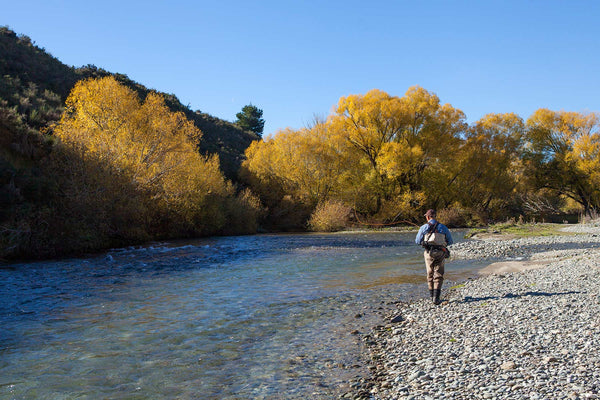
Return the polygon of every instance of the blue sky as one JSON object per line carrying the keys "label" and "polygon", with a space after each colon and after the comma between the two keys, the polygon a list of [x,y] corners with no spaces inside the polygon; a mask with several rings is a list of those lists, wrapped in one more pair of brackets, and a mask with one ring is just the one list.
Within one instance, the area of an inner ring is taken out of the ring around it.
{"label": "blue sky", "polygon": [[64,63],[76,66],[91,64],[126,75],[145,86],[176,95],[182,103],[231,122],[244,105],[251,103],[264,110],[266,135],[284,127],[300,128],[311,121],[314,115],[327,116],[340,97],[377,88],[401,97],[410,86],[417,85],[437,94],[443,103],[449,103],[465,112],[470,123],[489,113],[514,112],[525,118],[539,108],[574,111],[600,111],[600,2],[595,0],[415,1],[187,1],[97,1],[0,0],[0,24],[26,35]]}

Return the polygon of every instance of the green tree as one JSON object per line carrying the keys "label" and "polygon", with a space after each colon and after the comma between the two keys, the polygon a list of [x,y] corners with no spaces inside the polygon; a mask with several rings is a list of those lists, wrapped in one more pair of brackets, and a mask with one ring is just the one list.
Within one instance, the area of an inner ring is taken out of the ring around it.
{"label": "green tree", "polygon": [[235,123],[244,130],[251,131],[257,134],[262,135],[265,121],[262,117],[264,111],[251,104],[250,104],[243,107],[241,112],[236,114],[237,119]]}

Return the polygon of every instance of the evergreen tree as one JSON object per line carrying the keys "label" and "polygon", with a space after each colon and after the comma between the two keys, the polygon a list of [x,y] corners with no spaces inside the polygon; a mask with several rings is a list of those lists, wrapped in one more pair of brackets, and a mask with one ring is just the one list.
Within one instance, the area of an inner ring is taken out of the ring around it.
{"label": "evergreen tree", "polygon": [[237,119],[234,123],[244,130],[251,131],[259,135],[263,133],[264,126],[263,111],[257,107],[251,104],[250,104],[243,107],[241,112],[236,114]]}

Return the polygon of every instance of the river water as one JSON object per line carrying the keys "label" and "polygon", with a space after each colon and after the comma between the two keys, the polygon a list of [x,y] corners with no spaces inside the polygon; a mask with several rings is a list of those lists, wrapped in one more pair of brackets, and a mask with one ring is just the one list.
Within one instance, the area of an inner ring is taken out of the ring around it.
{"label": "river water", "polygon": [[[364,350],[356,331],[365,333],[383,317],[376,311],[380,303],[426,295],[422,251],[413,244],[414,233],[380,233],[290,234],[214,238],[154,244],[142,247],[118,249],[90,257],[0,266],[0,399],[147,399],[151,398],[204,399],[272,399],[333,398],[344,392],[352,379],[367,375]],[[450,280],[461,280],[482,265],[463,261],[448,262],[446,276]]]}

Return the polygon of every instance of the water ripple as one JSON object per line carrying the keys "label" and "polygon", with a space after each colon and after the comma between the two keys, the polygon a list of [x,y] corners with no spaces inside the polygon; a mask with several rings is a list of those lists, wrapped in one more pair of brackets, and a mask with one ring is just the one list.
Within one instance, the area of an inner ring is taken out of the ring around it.
{"label": "water ripple", "polygon": [[87,258],[14,265],[1,269],[0,312],[0,397],[28,399],[85,398],[131,399],[136,398],[303,398],[313,393],[318,397],[334,397],[352,377],[365,372],[356,368],[361,357],[360,345],[350,331],[373,325],[379,316],[371,315],[355,318],[357,312],[378,301],[409,296],[423,279],[422,253],[412,242],[412,235],[393,233],[319,235],[315,234],[263,235],[154,243],[148,246],[117,249]]}

